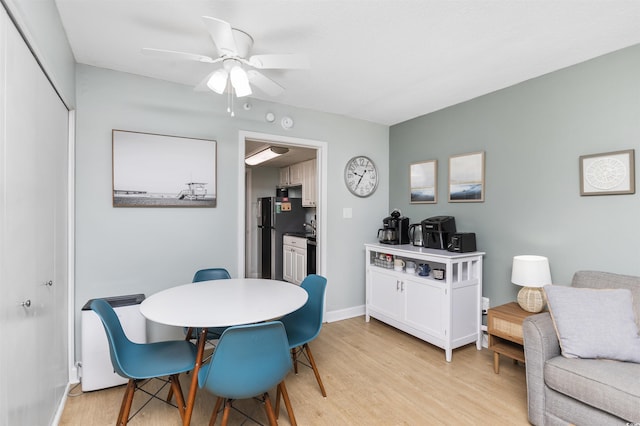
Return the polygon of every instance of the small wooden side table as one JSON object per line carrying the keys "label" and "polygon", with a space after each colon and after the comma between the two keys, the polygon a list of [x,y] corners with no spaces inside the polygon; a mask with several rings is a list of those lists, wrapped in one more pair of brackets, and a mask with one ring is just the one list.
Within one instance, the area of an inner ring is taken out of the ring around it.
{"label": "small wooden side table", "polygon": [[506,304],[495,307],[488,310],[488,348],[494,352],[493,359],[494,373],[499,374],[499,355],[501,354],[513,359],[515,361],[525,362],[522,323],[525,318],[535,314],[524,310],[515,302],[511,302]]}

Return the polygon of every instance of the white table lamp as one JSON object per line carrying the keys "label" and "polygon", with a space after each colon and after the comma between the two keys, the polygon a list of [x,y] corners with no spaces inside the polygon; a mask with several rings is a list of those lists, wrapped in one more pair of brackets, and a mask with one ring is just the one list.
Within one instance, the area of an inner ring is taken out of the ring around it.
{"label": "white table lamp", "polygon": [[552,284],[548,259],[542,256],[528,255],[521,255],[513,257],[512,274],[511,280],[513,284],[523,287],[518,294],[517,299],[518,303],[525,311],[537,313],[542,311],[545,304],[543,294],[542,287],[546,285]]}

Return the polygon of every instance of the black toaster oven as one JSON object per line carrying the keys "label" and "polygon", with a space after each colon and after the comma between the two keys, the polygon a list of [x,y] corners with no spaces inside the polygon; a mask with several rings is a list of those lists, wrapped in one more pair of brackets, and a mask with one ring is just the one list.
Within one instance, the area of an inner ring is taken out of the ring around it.
{"label": "black toaster oven", "polygon": [[472,252],[476,251],[476,237],[475,233],[455,233],[451,235],[450,240],[448,247],[448,251],[455,252],[463,253],[468,252]]}

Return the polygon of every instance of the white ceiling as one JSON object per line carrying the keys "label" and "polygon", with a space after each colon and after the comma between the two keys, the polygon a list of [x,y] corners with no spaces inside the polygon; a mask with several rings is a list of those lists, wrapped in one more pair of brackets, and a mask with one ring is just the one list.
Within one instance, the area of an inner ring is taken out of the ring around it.
{"label": "white ceiling", "polygon": [[640,43],[640,0],[469,0],[465,1],[397,0],[55,0],[77,62],[194,86],[220,64],[168,61],[141,55],[140,50],[145,47],[182,51],[218,57],[200,16],[207,15],[222,19],[251,34],[255,41],[252,53],[304,53],[310,57],[312,68],[308,70],[262,71],[287,89],[279,98],[253,97],[289,105],[338,114],[388,125],[399,123],[612,51]]}

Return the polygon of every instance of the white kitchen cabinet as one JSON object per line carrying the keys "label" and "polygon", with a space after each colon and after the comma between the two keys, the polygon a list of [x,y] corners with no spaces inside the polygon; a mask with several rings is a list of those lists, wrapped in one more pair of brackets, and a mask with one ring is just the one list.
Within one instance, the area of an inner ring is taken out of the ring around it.
{"label": "white kitchen cabinet", "polygon": [[297,163],[289,166],[289,185],[294,186],[303,185],[303,163]]}
{"label": "white kitchen cabinet", "polygon": [[[365,244],[366,252],[366,321],[373,317],[428,342],[444,349],[446,360],[450,363],[452,356],[452,349],[475,342],[479,351],[482,347],[481,318],[482,277],[482,252],[458,253],[405,245]],[[378,261],[382,255],[417,263],[428,263],[432,268],[439,268],[445,270],[445,279],[437,280],[431,276],[421,276],[386,268],[394,262]]]}
{"label": "white kitchen cabinet", "polygon": [[316,207],[317,201],[317,174],[316,159],[312,159],[301,163],[302,167],[302,203],[303,207]]}
{"label": "white kitchen cabinet", "polygon": [[286,281],[297,284],[301,284],[307,274],[306,268],[307,262],[307,242],[306,238],[285,235],[283,238],[283,279]]}
{"label": "white kitchen cabinet", "polygon": [[287,166],[279,169],[279,186],[290,186],[290,168],[291,167]]}

